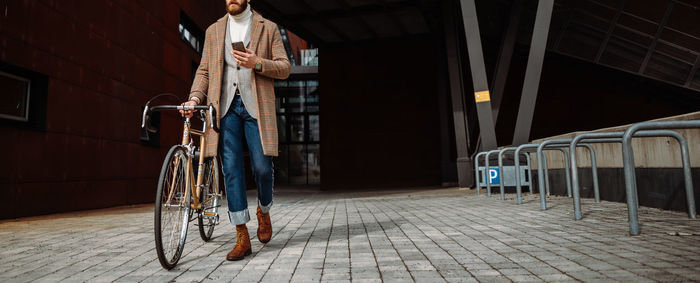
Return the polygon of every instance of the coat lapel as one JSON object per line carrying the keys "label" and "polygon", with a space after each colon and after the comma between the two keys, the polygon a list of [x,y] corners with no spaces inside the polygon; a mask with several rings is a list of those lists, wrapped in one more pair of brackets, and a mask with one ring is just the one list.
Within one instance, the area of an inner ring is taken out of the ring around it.
{"label": "coat lapel", "polygon": [[258,45],[263,29],[263,17],[259,14],[257,12],[253,11],[253,19],[251,25],[251,35],[249,47],[254,53],[257,53]]}
{"label": "coat lapel", "polygon": [[228,13],[218,20],[215,26],[216,36],[216,42],[215,46],[221,50],[217,50],[216,55],[216,59],[218,59],[214,62],[217,62],[222,59],[223,59],[224,54],[223,53],[225,49],[224,47],[224,43],[226,31],[226,26],[228,17]]}
{"label": "coat lapel", "polygon": [[[210,59],[212,69],[210,69],[210,78],[213,78],[213,85],[210,84],[210,91],[211,98],[218,107],[221,89],[221,78],[223,70],[224,52],[225,52],[224,43],[228,16],[226,15],[217,21],[214,26],[215,38],[214,37],[215,43],[213,49],[213,58]],[[219,110],[218,113],[222,113]]]}

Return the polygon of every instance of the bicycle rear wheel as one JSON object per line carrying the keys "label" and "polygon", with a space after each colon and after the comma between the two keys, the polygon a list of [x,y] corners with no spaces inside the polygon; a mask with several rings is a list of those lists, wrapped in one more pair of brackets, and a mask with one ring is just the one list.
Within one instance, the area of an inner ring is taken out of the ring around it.
{"label": "bicycle rear wheel", "polygon": [[187,154],[185,150],[182,146],[173,146],[167,154],[161,170],[156,197],[154,227],[155,231],[155,244],[158,258],[163,268],[168,269],[172,269],[178,262],[182,254],[187,234],[189,219],[191,199],[186,182],[187,170]]}
{"label": "bicycle rear wheel", "polygon": [[202,209],[198,216],[198,222],[200,237],[206,242],[210,240],[212,236],[215,227],[218,223],[219,216],[217,212],[221,196],[219,192],[219,166],[218,159],[215,157],[205,159],[204,174],[202,180],[202,186],[200,196],[200,201],[202,204]]}

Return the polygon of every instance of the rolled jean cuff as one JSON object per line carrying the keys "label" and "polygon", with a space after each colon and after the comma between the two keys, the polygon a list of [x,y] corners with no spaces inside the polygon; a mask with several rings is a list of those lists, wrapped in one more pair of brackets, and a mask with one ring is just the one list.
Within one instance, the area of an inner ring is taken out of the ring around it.
{"label": "rolled jean cuff", "polygon": [[229,221],[230,219],[231,224],[236,225],[246,224],[249,220],[250,222],[250,217],[248,209],[244,209],[244,210],[234,212],[228,211]]}
{"label": "rolled jean cuff", "polygon": [[264,205],[261,204],[260,200],[258,200],[258,205],[260,208],[262,213],[269,213],[270,209],[273,204],[274,201],[272,199],[269,204],[264,206]]}

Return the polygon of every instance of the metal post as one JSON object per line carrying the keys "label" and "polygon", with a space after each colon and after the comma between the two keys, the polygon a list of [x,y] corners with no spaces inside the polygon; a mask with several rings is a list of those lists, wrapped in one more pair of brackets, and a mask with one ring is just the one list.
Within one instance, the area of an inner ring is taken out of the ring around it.
{"label": "metal post", "polygon": [[501,150],[498,155],[498,163],[499,173],[501,177],[500,180],[499,185],[501,197],[501,200],[505,200],[505,194],[503,177],[504,175],[502,159],[503,155],[508,151],[512,151],[515,150],[515,147],[508,147]]}
{"label": "metal post", "polygon": [[538,173],[538,184],[540,199],[540,207],[542,211],[546,210],[546,201],[545,196],[546,192],[545,187],[544,181],[545,183],[543,171],[542,169],[544,165],[542,152],[543,148],[540,148],[538,144],[537,151]]}
{"label": "metal post", "polygon": [[[481,175],[479,172],[479,164],[478,162],[480,157],[486,154],[486,152],[481,152],[477,154],[476,153],[474,160],[475,175],[474,176],[475,182],[475,186],[477,190],[477,195],[480,195],[480,191],[481,187],[479,183],[479,176]],[[486,180],[485,177],[484,180]]]}
{"label": "metal post", "polygon": [[540,0],[538,5],[528,60],[517,120],[512,144],[515,146],[527,143],[530,133],[539,84],[544,58],[552,12],[553,8],[554,0]]}
{"label": "metal post", "polygon": [[486,153],[485,160],[484,176],[485,178],[484,180],[486,184],[487,190],[487,197],[491,197],[490,175],[489,170],[490,154],[499,152],[499,150],[491,150]]}
{"label": "metal post", "polygon": [[[549,179],[548,170],[541,169],[545,172],[544,173],[545,179],[544,177],[545,183],[545,191],[547,196],[550,196],[550,183]],[[547,152],[543,152],[543,159],[544,167],[542,168],[548,168],[548,154]],[[540,170],[539,167],[538,170]]]}
{"label": "metal post", "polygon": [[[482,149],[488,150],[497,148],[497,143],[491,107],[490,97],[484,61],[480,35],[474,0],[460,0],[464,27],[468,51],[475,98],[481,136]],[[549,2],[554,0],[545,0]]]}
{"label": "metal post", "polygon": [[637,235],[640,233],[638,217],[636,182],[634,162],[634,158],[631,147],[625,145],[631,143],[631,135],[626,134],[623,138],[623,148],[622,148],[625,180],[626,190],[626,197],[628,212],[629,231],[630,235]]}

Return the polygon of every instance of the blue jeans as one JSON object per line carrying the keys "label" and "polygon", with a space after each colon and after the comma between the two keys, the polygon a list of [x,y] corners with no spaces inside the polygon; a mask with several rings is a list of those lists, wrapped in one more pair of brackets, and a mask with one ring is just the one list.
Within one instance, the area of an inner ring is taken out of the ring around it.
{"label": "blue jeans", "polygon": [[237,94],[225,116],[221,118],[220,149],[229,214],[229,219],[232,224],[238,225],[247,223],[250,219],[247,200],[243,151],[244,146],[243,139],[245,137],[250,155],[251,163],[258,191],[258,203],[263,213],[268,213],[273,201],[273,181],[274,172],[271,156],[264,156],[257,120],[249,115],[239,95]]}

